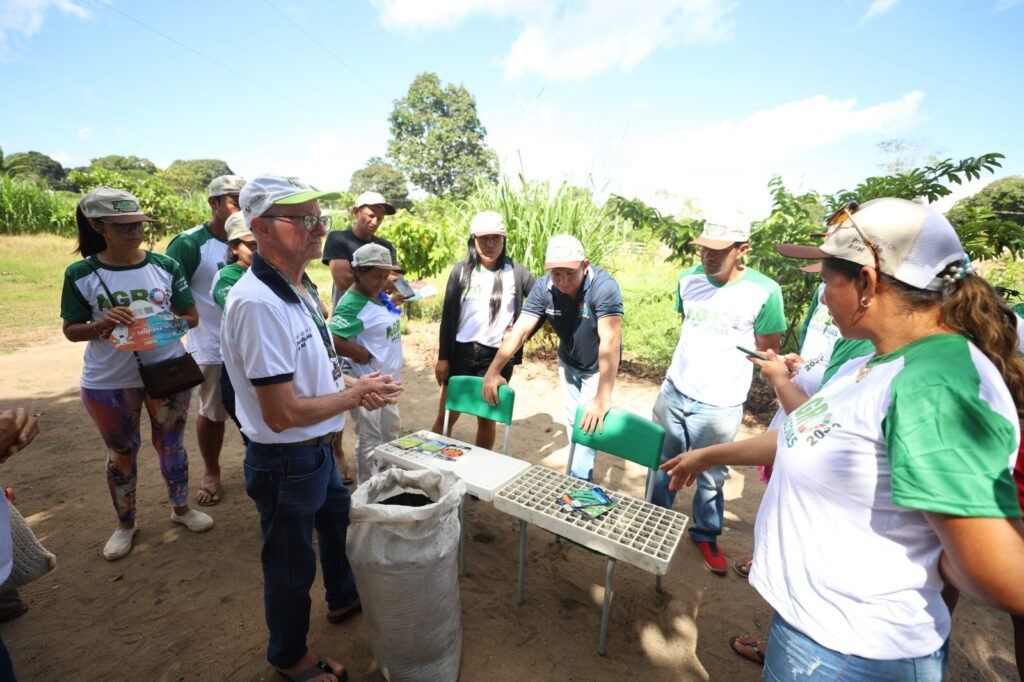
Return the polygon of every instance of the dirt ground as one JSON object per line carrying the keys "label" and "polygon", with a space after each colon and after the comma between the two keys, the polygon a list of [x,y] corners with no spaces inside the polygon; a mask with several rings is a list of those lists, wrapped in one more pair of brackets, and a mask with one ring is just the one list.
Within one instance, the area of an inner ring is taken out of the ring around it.
{"label": "dirt ground", "polygon": [[[266,659],[257,515],[243,488],[241,440],[230,425],[223,456],[225,500],[211,511],[217,525],[210,532],[197,536],[172,523],[155,455],[145,436],[139,464],[139,534],[132,554],[117,562],[104,561],[100,550],[116,524],[104,477],[104,448],[77,395],[83,348],[56,335],[36,338],[31,345],[0,355],[0,406],[24,405],[41,416],[42,433],[30,448],[0,467],[0,482],[15,489],[15,502],[44,544],[59,557],[56,571],[21,590],[30,612],[0,628],[21,680],[275,680]],[[729,636],[766,630],[771,611],[747,582],[732,572],[724,578],[708,573],[688,540],[681,545],[661,595],[654,590],[654,576],[620,562],[617,568],[607,657],[596,655],[605,561],[533,528],[528,537],[527,601],[522,607],[515,604],[518,534],[516,521],[483,502],[469,504],[469,575],[461,580],[464,633],[461,680],[755,680],[761,668],[733,654],[728,645]],[[550,362],[528,361],[512,378],[517,395],[512,454],[560,470],[568,452],[554,370]],[[1016,680],[1009,618],[964,598],[956,614],[951,651],[950,680]],[[366,626],[360,616],[338,627],[327,624],[321,586],[315,586],[309,642],[320,652],[344,661],[354,680],[383,680],[371,653]],[[406,337],[405,393],[401,403],[404,430],[430,427],[436,410],[438,391],[432,374],[433,332],[423,328]],[[726,529],[721,543],[731,560],[751,555],[754,518],[763,490],[755,469],[737,468],[727,483]],[[614,403],[648,416],[660,381],[619,377]],[[643,471],[599,456],[596,479],[611,488],[642,496]],[[187,438],[194,490],[203,470],[191,420]],[[472,425],[466,419],[456,427],[455,437],[472,440]],[[689,514],[690,494],[684,490],[675,506]]]}

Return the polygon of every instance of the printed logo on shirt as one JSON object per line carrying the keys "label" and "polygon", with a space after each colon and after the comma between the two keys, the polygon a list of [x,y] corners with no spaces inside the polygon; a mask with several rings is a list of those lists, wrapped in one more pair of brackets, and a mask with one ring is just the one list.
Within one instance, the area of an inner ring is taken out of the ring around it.
{"label": "printed logo on shirt", "polygon": [[745,321],[749,322],[749,317],[740,314],[728,312],[712,307],[697,305],[688,301],[684,306],[685,319],[684,326],[701,327],[702,331],[726,335],[730,334],[735,331],[743,331]]}
{"label": "printed logo on shirt", "polygon": [[832,421],[832,413],[826,401],[820,397],[814,397],[789,414],[783,424],[783,431],[787,447],[793,447],[801,437],[812,447],[818,444],[834,429],[842,428],[840,424]]}
{"label": "printed logo on shirt", "polygon": [[549,308],[545,308],[545,315],[550,318],[551,317],[561,317],[561,311],[553,307]]}
{"label": "printed logo on shirt", "polygon": [[394,323],[386,329],[386,336],[389,342],[395,342],[399,340],[401,335],[400,326],[400,319],[396,319]]}
{"label": "printed logo on shirt", "polygon": [[146,301],[165,309],[170,301],[171,291],[158,287],[151,290],[139,289],[134,289],[127,291],[111,291],[113,302],[103,293],[97,294],[97,306],[100,311],[116,307],[128,307],[135,301]]}
{"label": "printed logo on shirt", "polygon": [[807,329],[831,339],[835,339],[839,337],[839,330],[834,324],[830,313],[826,306],[821,306],[815,310]]}
{"label": "printed logo on shirt", "polygon": [[590,309],[586,301],[582,301],[579,306],[579,316],[582,318],[590,318]]}
{"label": "printed logo on shirt", "polygon": [[305,348],[309,340],[313,338],[312,331],[308,328],[307,328],[295,335],[295,342],[296,350],[301,350]]}

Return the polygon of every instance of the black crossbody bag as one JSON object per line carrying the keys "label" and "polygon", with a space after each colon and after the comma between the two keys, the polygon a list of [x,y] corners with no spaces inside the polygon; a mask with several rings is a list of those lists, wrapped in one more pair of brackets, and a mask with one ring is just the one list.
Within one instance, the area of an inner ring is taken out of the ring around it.
{"label": "black crossbody bag", "polygon": [[[146,393],[152,398],[166,398],[203,383],[204,377],[200,368],[190,353],[186,352],[181,356],[145,366],[137,351],[133,352]],[[86,262],[98,278],[110,302],[114,303],[113,295],[101,277],[97,268],[86,258]]]}

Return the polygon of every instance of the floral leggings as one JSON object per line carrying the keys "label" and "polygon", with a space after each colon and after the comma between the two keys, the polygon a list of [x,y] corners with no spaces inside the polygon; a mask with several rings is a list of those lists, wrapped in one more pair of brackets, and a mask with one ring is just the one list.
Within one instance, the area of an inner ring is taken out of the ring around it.
{"label": "floral leggings", "polygon": [[188,462],[183,440],[191,389],[167,398],[148,398],[142,388],[104,389],[90,389],[82,387],[80,393],[82,402],[96,426],[108,449],[107,480],[119,523],[132,523],[135,519],[137,471],[137,456],[140,446],[140,416],[143,403],[150,417],[152,441],[159,456],[160,468],[166,483],[171,504],[176,507],[186,506],[188,498]]}

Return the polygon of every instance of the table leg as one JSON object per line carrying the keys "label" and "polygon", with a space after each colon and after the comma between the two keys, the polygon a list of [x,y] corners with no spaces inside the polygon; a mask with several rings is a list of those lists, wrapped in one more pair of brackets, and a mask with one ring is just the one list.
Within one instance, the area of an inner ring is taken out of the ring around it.
{"label": "table leg", "polygon": [[660,594],[661,593],[663,592],[662,583],[662,576],[657,574],[656,579],[656,592]]}
{"label": "table leg", "polygon": [[610,605],[612,594],[612,587],[613,573],[616,560],[609,557],[607,567],[604,597],[599,644],[598,653],[603,657],[606,653],[606,643],[610,610]]}
{"label": "table leg", "polygon": [[467,549],[466,544],[465,514],[466,502],[466,496],[464,495],[459,508],[460,534],[460,576],[466,576],[466,553]]}
{"label": "table leg", "polygon": [[522,605],[525,601],[525,575],[526,553],[526,542],[527,522],[520,519],[519,524],[520,533],[519,554],[518,583],[517,604]]}

